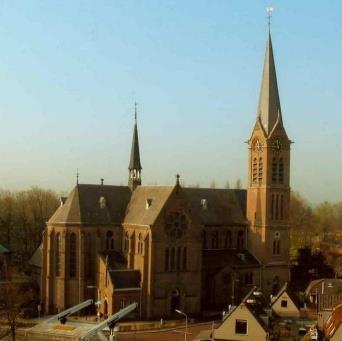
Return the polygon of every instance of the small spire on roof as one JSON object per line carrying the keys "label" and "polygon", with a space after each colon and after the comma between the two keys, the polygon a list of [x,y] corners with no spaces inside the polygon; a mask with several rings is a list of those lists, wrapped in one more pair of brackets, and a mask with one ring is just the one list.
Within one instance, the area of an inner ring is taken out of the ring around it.
{"label": "small spire on roof", "polygon": [[76,183],[78,186],[79,182],[79,176],[80,174],[78,169],[77,167],[76,178]]}
{"label": "small spire on roof", "polygon": [[179,186],[180,184],[180,175],[178,174],[176,174],[176,185]]}
{"label": "small spire on roof", "polygon": [[105,184],[104,183],[104,178],[101,178],[101,185]]}

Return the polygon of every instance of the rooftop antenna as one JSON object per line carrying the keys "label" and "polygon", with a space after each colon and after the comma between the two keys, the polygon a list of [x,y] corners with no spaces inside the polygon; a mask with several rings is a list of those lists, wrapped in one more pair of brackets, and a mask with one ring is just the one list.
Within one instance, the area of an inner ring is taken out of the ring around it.
{"label": "rooftop antenna", "polygon": [[274,8],[270,6],[269,6],[267,7],[266,8],[267,15],[268,21],[268,27],[270,33],[271,21],[272,15]]}

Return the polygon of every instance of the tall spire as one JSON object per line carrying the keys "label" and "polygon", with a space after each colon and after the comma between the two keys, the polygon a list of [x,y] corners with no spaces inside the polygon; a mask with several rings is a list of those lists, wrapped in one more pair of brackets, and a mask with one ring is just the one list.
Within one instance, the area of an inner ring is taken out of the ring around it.
{"label": "tall spire", "polygon": [[280,122],[282,119],[280,102],[278,90],[277,80],[274,60],[272,44],[271,35],[269,31],[264,64],[261,86],[259,101],[258,111],[258,115],[265,130],[268,135],[272,130],[274,126],[279,117]]}
{"label": "tall spire", "polygon": [[129,185],[133,191],[138,185],[141,185],[141,171],[142,169],[140,160],[139,141],[138,137],[137,118],[137,105],[135,102],[134,123],[133,136],[131,150],[130,160],[128,168],[129,172]]}

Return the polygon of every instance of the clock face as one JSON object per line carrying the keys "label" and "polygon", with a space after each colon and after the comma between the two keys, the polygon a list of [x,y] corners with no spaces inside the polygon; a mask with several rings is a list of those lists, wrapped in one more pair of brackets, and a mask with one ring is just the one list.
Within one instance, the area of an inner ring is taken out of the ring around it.
{"label": "clock face", "polygon": [[263,149],[263,143],[258,139],[256,139],[253,144],[253,149],[258,152],[261,152]]}
{"label": "clock face", "polygon": [[275,151],[280,151],[282,146],[281,147],[281,143],[279,139],[278,138],[274,140],[272,144],[272,149]]}
{"label": "clock face", "polygon": [[184,213],[177,212],[172,212],[167,215],[166,219],[165,230],[168,236],[172,239],[178,239],[182,238],[185,234],[188,227],[188,220]]}

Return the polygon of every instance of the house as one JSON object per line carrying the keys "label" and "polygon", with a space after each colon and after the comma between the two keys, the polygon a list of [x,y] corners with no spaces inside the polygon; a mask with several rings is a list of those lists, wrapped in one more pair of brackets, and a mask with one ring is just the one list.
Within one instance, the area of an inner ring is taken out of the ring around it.
{"label": "house", "polygon": [[307,303],[308,307],[315,308],[317,312],[329,308],[341,302],[342,302],[342,279],[331,278],[333,279],[320,279],[314,280],[310,283],[305,291],[305,299]]}
{"label": "house", "polygon": [[271,302],[271,306],[273,311],[277,316],[282,317],[300,317],[300,304],[297,298],[292,292],[289,287],[287,282],[286,282],[276,296],[272,298]]}
{"label": "house", "polygon": [[333,308],[332,313],[326,322],[324,326],[324,331],[325,339],[328,340],[334,341],[338,341],[342,340],[342,325],[341,327],[342,319],[342,303],[339,304]]}
{"label": "house", "polygon": [[233,308],[225,315],[222,323],[218,328],[213,331],[213,340],[256,340],[260,341],[264,340],[268,340],[271,312],[261,292],[255,286],[246,296],[239,305]]}

